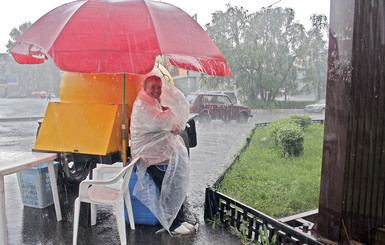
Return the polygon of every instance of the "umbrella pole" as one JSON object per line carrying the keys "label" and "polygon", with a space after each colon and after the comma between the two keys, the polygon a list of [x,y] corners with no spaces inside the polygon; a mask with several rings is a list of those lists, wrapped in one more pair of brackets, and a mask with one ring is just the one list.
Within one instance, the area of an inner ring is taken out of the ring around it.
{"label": "umbrella pole", "polygon": [[123,74],[123,89],[122,108],[122,152],[123,166],[126,166],[127,164],[127,150],[126,133],[125,114],[125,75],[127,74]]}

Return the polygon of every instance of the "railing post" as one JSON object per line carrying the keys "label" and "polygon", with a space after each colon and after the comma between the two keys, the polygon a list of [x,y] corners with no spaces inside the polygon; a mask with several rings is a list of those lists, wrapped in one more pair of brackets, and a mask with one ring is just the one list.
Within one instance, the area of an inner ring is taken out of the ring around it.
{"label": "railing post", "polygon": [[204,219],[207,220],[207,219],[214,220],[215,214],[218,213],[219,209],[219,199],[215,192],[211,187],[207,187],[205,193],[205,200],[204,215]]}

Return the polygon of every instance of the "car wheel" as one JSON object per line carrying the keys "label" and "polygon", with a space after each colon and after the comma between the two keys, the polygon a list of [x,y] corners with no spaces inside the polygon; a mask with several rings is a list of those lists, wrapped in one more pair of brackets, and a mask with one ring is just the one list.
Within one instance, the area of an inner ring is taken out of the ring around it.
{"label": "car wheel", "polygon": [[248,122],[248,115],[245,113],[240,113],[237,120],[237,123],[242,124],[244,124]]}
{"label": "car wheel", "polygon": [[211,122],[211,118],[210,114],[206,111],[205,111],[201,113],[199,117],[199,122],[202,123],[206,124]]}

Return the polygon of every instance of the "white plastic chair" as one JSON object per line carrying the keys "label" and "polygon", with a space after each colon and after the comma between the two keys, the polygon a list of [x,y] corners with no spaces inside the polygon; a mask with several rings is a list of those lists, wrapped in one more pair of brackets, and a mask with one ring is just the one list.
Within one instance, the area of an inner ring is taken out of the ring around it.
{"label": "white plastic chair", "polygon": [[[139,160],[136,158],[131,163],[124,167],[101,167],[98,171],[96,180],[85,180],[80,183],[79,188],[79,196],[76,198],[74,206],[74,215],[73,238],[73,245],[77,244],[78,227],[81,202],[91,203],[91,226],[96,224],[96,204],[114,205],[115,210],[121,244],[127,244],[124,213],[124,201],[125,201],[131,229],[135,229],[135,227],[128,184],[130,179],[131,173],[135,163]],[[103,179],[105,173],[115,173],[119,172],[114,178],[107,180]],[[123,180],[119,189],[115,189],[107,186],[116,183],[122,179],[123,176]]]}

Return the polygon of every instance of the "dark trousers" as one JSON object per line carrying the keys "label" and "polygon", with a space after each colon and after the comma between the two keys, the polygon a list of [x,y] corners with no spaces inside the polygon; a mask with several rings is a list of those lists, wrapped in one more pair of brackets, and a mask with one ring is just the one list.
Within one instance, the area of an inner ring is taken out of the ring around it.
{"label": "dark trousers", "polygon": [[[147,171],[152,178],[155,184],[158,188],[161,193],[161,188],[163,180],[165,173],[165,171],[163,171],[159,170],[156,166],[152,165],[147,168]],[[177,214],[177,215],[172,224],[170,228],[170,231],[172,231],[180,226],[185,220],[183,210],[183,203],[180,209]]]}

